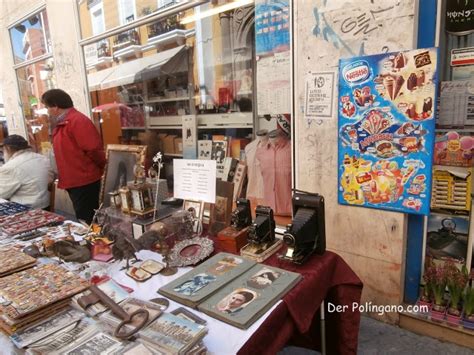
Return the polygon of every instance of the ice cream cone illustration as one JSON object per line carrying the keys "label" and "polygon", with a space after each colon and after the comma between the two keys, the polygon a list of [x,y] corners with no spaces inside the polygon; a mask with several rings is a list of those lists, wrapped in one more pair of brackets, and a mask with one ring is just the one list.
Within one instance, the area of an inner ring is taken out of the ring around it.
{"label": "ice cream cone illustration", "polygon": [[394,96],[394,80],[392,76],[386,76],[383,80],[383,84],[387,92],[387,93],[391,100],[393,100]]}
{"label": "ice cream cone illustration", "polygon": [[399,76],[396,78],[395,85],[395,86],[393,90],[393,99],[396,99],[405,81],[403,77],[404,76]]}

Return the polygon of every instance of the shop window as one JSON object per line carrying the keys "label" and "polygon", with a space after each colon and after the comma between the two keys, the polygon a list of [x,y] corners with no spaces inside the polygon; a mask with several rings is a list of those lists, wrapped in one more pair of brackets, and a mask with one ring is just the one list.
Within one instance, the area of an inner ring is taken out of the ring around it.
{"label": "shop window", "polygon": [[48,118],[46,110],[42,105],[40,101],[41,96],[45,91],[56,87],[54,71],[54,60],[51,53],[51,43],[46,11],[44,10],[31,16],[25,20],[15,25],[10,28],[10,35],[14,56],[14,60],[17,65],[16,71],[21,107],[27,130],[29,143],[38,152],[45,153],[51,148],[50,139],[50,130]]}
{"label": "shop window", "polygon": [[[226,151],[227,157],[239,160],[245,160],[245,146],[254,139],[254,134],[259,128],[255,123],[256,111],[254,83],[256,79],[255,62],[255,10],[252,1],[217,2],[191,7],[188,2],[168,1],[147,2],[135,0],[137,18],[177,6],[175,11],[165,17],[158,17],[141,26],[116,33],[103,40],[110,44],[110,57],[114,59],[107,62],[96,57],[88,61],[86,56],[88,82],[94,120],[99,127],[105,144],[146,144],[155,150],[148,153],[151,157],[158,149],[165,155],[164,178],[172,174],[172,159],[183,156],[183,124],[190,115],[195,118],[197,126],[197,141],[206,141],[210,151],[204,153],[210,159],[213,143],[222,143],[219,148]],[[288,144],[288,162],[279,167],[289,171],[287,191],[291,191],[291,161]],[[113,23],[114,14],[105,12],[105,24]],[[221,178],[224,170],[221,164],[217,176]],[[252,205],[267,202],[254,199]],[[85,47],[98,47],[100,41]],[[159,144],[151,144],[150,137],[154,139]],[[284,215],[288,216],[290,212],[286,209]],[[278,223],[284,225],[290,221]]]}
{"label": "shop window", "polygon": [[13,26],[10,30],[10,36],[12,45],[15,65],[17,64],[37,58],[51,53],[51,43],[46,11],[44,10],[31,16],[27,19]]}
{"label": "shop window", "polygon": [[49,127],[49,123],[46,109],[43,106],[40,101],[41,95],[48,90],[56,87],[54,71],[54,66],[53,57],[49,59],[37,62],[20,68],[16,70],[21,104],[30,143],[36,151],[44,153],[50,148]]}

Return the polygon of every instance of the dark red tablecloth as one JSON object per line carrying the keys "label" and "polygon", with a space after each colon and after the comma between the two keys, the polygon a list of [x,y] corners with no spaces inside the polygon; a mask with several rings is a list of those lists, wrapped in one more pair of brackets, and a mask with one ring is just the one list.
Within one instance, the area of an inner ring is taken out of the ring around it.
{"label": "dark red tablecloth", "polygon": [[361,281],[341,257],[330,251],[321,256],[314,255],[303,265],[296,265],[277,258],[276,254],[263,263],[303,274],[303,279],[283,298],[283,302],[277,307],[240,350],[238,354],[274,354],[280,350],[286,345],[293,345],[320,350],[320,306],[322,301],[329,302],[335,305],[348,305],[348,311],[339,313],[331,313],[325,312],[326,336],[326,349],[328,354],[357,354],[358,335],[360,320],[360,311],[352,311],[352,302],[359,303],[363,286]]}

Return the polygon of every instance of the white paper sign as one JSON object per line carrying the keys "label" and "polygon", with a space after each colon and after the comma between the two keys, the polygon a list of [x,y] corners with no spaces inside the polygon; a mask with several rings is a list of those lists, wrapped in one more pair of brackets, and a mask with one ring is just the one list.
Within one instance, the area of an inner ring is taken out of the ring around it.
{"label": "white paper sign", "polygon": [[314,72],[316,73],[311,73],[306,77],[305,100],[305,116],[309,118],[320,119],[331,119],[333,114],[334,90],[335,72]]}
{"label": "white paper sign", "polygon": [[174,197],[186,200],[196,200],[211,203],[215,203],[216,195],[216,160],[202,160],[180,159],[174,159],[173,162],[174,184]]}
{"label": "white paper sign", "polygon": [[290,67],[290,52],[284,52],[282,53],[276,53],[275,56],[260,58],[257,63],[257,105],[258,115],[271,114],[279,114],[290,113],[290,98],[291,94],[290,89]]}

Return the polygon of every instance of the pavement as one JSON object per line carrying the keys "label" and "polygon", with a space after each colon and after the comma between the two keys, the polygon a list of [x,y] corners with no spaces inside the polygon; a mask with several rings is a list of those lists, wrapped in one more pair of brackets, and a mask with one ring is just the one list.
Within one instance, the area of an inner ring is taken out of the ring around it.
{"label": "pavement", "polygon": [[[470,355],[474,354],[474,349],[465,348],[451,343],[443,342],[433,338],[416,334],[396,326],[390,325],[362,315],[359,335],[358,354],[363,355],[388,354],[425,354],[430,355],[435,354],[452,355]],[[293,347],[287,347],[278,353],[278,355],[315,355],[320,353],[315,351]]]}

